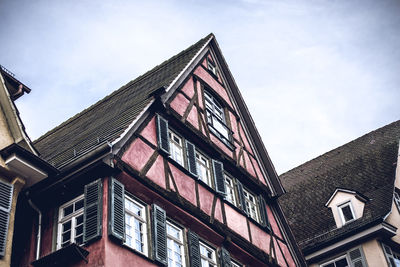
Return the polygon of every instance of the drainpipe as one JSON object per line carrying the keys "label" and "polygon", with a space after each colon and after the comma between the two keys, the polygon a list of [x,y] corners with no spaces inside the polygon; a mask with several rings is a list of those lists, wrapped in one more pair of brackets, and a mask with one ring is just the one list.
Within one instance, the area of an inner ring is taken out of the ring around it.
{"label": "drainpipe", "polygon": [[42,214],[38,207],[29,199],[28,201],[30,205],[38,214],[38,224],[36,246],[36,260],[38,260],[40,255],[40,251],[41,235],[41,230],[42,218]]}

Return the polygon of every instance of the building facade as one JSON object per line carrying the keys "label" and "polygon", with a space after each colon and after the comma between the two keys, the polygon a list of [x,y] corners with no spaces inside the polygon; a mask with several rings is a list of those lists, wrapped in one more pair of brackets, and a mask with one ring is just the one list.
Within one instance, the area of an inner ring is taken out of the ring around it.
{"label": "building facade", "polygon": [[[284,191],[254,124],[215,39],[212,34],[119,89],[49,132],[34,142],[43,159],[57,169],[58,173],[29,188],[17,214],[19,233],[13,244],[19,249],[13,256],[13,266],[150,266],[304,266],[305,262],[296,244],[277,201]],[[32,203],[38,208],[37,215],[27,203]]]}
{"label": "building facade", "polygon": [[367,134],[347,144],[328,152],[285,173],[280,176],[281,180],[287,191],[286,195],[279,200],[291,226],[298,243],[302,250],[309,266],[333,267],[338,266],[384,266],[395,267],[400,266],[400,166],[399,151],[400,129],[400,121],[397,121]]}
{"label": "building facade", "polygon": [[24,127],[19,117],[14,101],[25,94],[30,92],[30,89],[14,77],[12,73],[0,65],[0,266],[10,266],[11,258],[15,216],[16,208],[20,192],[24,189],[47,177],[49,171],[52,172],[52,167],[47,164],[37,156],[37,152],[33,147],[29,138],[25,132]]}

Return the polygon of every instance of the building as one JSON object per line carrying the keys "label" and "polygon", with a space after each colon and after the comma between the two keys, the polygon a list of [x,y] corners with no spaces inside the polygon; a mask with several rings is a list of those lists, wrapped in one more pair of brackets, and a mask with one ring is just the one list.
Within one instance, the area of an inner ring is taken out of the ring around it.
{"label": "building", "polygon": [[[39,216],[27,205],[22,204],[17,215],[19,231],[14,243],[18,250],[13,256],[13,266],[84,266],[304,266],[305,262],[295,242],[276,200],[284,191],[250,115],[219,48],[214,35],[210,35],[149,71],[47,133],[33,143],[43,158],[60,172],[27,189],[25,202],[34,203],[38,208]],[[32,214],[32,220],[27,219],[27,213]]]}
{"label": "building", "polygon": [[19,81],[12,73],[2,66],[0,66],[0,266],[10,266],[14,228],[14,221],[17,202],[21,190],[31,186],[47,177],[48,174],[55,171],[53,167],[49,165],[37,156],[37,153],[25,131],[14,102],[20,97],[31,91],[28,87]]}
{"label": "building", "polygon": [[309,265],[325,267],[342,266],[400,266],[400,236],[399,232],[400,224],[400,160],[399,155],[400,121],[396,121],[324,154],[285,173],[279,177],[288,193],[279,200],[300,247]]}

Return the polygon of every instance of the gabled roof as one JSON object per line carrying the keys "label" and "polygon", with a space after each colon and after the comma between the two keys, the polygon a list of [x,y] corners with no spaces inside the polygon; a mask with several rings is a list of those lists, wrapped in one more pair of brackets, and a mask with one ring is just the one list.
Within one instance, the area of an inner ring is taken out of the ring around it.
{"label": "gabled roof", "polygon": [[179,75],[186,65],[190,62],[213,35],[210,34],[185,50],[140,76],[91,106],[45,134],[34,142],[35,146],[41,154],[41,157],[56,167],[60,168],[67,162],[69,162],[75,158],[100,145],[108,142],[112,142],[123,134],[129,126],[153,99],[156,91],[161,88],[167,88]]}
{"label": "gabled roof", "polygon": [[[282,183],[288,193],[279,199],[287,219],[301,248],[305,251],[311,251],[327,243],[353,233],[358,229],[382,220],[390,212],[391,208],[400,133],[400,121],[397,121],[367,134],[353,141],[326,153],[285,173],[280,176]],[[331,210],[324,205],[336,188],[344,188],[357,192],[370,199],[365,205],[363,217],[337,229]]]}
{"label": "gabled roof", "polygon": [[331,195],[328,200],[325,204],[326,207],[328,207],[330,203],[335,197],[338,192],[341,192],[351,194],[355,196],[358,199],[363,202],[365,202],[369,201],[369,199],[360,193],[356,191],[352,190],[349,190],[344,188],[336,188],[334,192]]}

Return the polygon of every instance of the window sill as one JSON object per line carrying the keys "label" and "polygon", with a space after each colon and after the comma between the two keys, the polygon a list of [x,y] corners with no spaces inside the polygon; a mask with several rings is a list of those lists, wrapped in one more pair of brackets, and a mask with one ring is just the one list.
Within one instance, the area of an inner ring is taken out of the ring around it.
{"label": "window sill", "polygon": [[70,264],[76,263],[82,260],[87,261],[87,257],[89,252],[78,245],[74,243],[55,251],[39,259],[32,262],[31,264],[36,267],[40,267],[63,266],[67,266]]}
{"label": "window sill", "polygon": [[120,245],[124,248],[125,248],[136,255],[137,255],[146,260],[152,263],[155,263],[155,261],[148,256],[136,250],[129,246],[124,243],[120,243]]}

